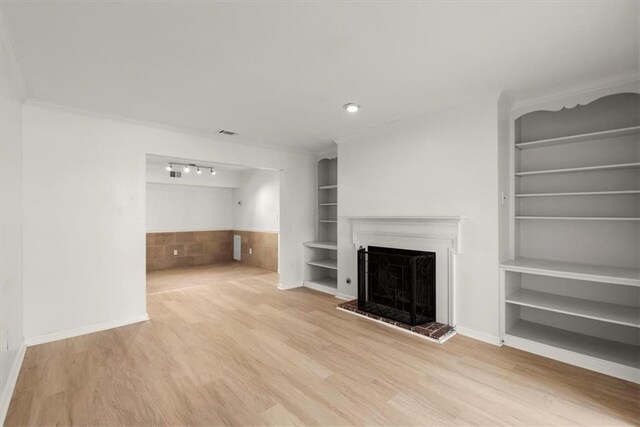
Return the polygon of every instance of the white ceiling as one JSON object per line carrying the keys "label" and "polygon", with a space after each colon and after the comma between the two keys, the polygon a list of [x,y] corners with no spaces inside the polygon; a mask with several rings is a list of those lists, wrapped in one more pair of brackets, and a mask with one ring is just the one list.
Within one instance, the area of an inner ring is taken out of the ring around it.
{"label": "white ceiling", "polygon": [[[324,149],[336,137],[424,111],[475,94],[504,90],[517,97],[638,70],[638,2],[601,1],[527,2],[259,2],[3,2],[2,9],[30,97],[71,107],[87,109],[206,132],[228,129],[241,133],[236,138],[309,150]],[[348,101],[363,105],[361,112],[349,115],[340,107]]]}

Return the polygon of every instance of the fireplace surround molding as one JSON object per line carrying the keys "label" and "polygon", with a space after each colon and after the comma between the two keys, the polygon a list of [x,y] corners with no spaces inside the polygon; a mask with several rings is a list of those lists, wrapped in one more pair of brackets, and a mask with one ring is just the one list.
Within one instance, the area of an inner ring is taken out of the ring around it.
{"label": "fireplace surround molding", "polygon": [[355,251],[361,247],[378,246],[393,248],[436,252],[436,321],[455,327],[456,323],[455,309],[456,281],[456,258],[461,252],[463,222],[466,217],[462,215],[448,216],[353,216],[341,217],[350,222],[351,228],[352,241]]}

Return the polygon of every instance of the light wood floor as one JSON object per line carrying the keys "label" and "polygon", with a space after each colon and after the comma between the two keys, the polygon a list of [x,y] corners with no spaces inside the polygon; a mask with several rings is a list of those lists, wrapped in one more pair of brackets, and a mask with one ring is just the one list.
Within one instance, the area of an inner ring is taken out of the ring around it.
{"label": "light wood floor", "polygon": [[498,425],[582,424],[603,425],[640,423],[640,388],[632,384],[508,348],[500,348],[458,336],[439,346],[336,310],[337,299],[306,289],[277,291],[277,274],[235,265],[218,268],[195,268],[149,274],[148,310],[151,318],[148,322],[28,348],[5,425],[161,425],[284,425],[293,424],[354,425],[424,425],[461,424]]}

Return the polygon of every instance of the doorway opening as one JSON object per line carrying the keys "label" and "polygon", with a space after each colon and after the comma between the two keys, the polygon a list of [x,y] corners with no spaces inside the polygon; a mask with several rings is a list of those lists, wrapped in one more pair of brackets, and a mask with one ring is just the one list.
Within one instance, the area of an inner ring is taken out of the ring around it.
{"label": "doorway opening", "polygon": [[146,252],[147,294],[165,292],[197,286],[213,285],[253,276],[279,273],[279,209],[280,171],[225,164],[208,161],[148,155],[146,163]]}

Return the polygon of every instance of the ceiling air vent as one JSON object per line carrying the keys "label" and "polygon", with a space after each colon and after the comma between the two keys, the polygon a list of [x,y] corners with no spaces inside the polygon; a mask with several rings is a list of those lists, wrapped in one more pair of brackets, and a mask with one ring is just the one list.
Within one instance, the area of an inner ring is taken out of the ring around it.
{"label": "ceiling air vent", "polygon": [[181,178],[182,173],[179,171],[170,171],[170,177],[173,178]]}
{"label": "ceiling air vent", "polygon": [[231,136],[237,135],[237,132],[226,130],[222,129],[224,130],[219,130],[218,133],[221,134]]}

